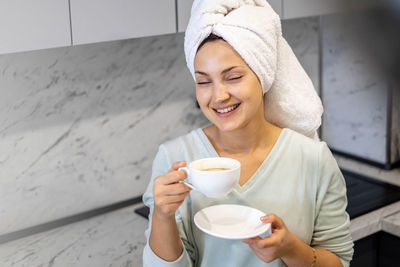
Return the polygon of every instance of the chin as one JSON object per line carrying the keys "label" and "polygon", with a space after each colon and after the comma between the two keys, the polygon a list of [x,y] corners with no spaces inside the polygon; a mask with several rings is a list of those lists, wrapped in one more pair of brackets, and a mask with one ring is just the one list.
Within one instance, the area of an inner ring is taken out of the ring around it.
{"label": "chin", "polygon": [[243,128],[245,123],[243,121],[240,116],[234,117],[236,118],[222,119],[220,118],[215,116],[215,114],[211,113],[205,114],[205,115],[210,122],[220,131],[225,132],[230,132]]}
{"label": "chin", "polygon": [[241,128],[237,123],[214,123],[214,124],[219,131],[226,132],[231,132],[237,130]]}

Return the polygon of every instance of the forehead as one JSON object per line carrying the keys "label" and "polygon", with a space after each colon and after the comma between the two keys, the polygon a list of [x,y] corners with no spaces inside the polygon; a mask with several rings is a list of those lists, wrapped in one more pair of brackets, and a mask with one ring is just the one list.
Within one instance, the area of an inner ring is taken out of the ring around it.
{"label": "forehead", "polygon": [[222,40],[214,40],[206,43],[198,50],[194,60],[194,67],[196,71],[201,70],[205,71],[207,69],[218,69],[234,65],[241,66],[248,66],[245,62],[241,57],[226,41]]}

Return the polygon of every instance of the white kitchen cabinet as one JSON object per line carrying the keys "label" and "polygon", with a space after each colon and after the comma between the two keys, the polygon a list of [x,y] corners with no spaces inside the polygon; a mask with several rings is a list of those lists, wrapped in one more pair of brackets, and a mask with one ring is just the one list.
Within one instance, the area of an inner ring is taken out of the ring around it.
{"label": "white kitchen cabinet", "polygon": [[32,50],[55,47],[66,46],[71,45],[71,38],[68,0],[37,0],[33,1],[13,0],[0,0],[0,54]]}
{"label": "white kitchen cabinet", "polygon": [[344,0],[283,0],[283,10],[282,19],[289,19],[305,17],[323,15],[338,12],[344,11],[346,8],[348,3]]}
{"label": "white kitchen cabinet", "polygon": [[82,44],[124,39],[172,33],[176,32],[175,0],[70,0],[71,8],[72,34],[72,38],[73,44]]}
{"label": "white kitchen cabinet", "polygon": [[[186,30],[187,25],[189,21],[191,11],[192,3],[193,5],[193,0],[179,0],[177,1],[178,7],[177,5],[178,15],[178,32],[182,32]],[[268,0],[269,3],[274,10],[281,16],[282,12],[282,0]]]}
{"label": "white kitchen cabinet", "polygon": [[[348,7],[350,2],[354,2],[355,1],[343,0],[267,0],[271,6],[275,11],[280,16],[282,20],[289,19],[306,17],[323,15],[328,14],[345,11]],[[193,0],[178,0],[178,31],[181,32],[185,31],[187,25],[190,17],[190,13]]]}

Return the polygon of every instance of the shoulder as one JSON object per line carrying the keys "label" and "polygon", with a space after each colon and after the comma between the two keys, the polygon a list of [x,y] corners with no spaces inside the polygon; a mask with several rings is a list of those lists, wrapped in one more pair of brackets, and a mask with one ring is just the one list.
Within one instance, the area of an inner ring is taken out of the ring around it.
{"label": "shoulder", "polygon": [[327,146],[326,142],[322,141],[317,141],[300,133],[288,128],[285,128],[286,131],[285,142],[284,146],[289,149],[293,152],[301,153],[312,157],[317,156],[324,150],[329,149]]}
{"label": "shoulder", "polygon": [[154,175],[158,175],[167,171],[174,162],[183,160],[188,161],[187,155],[193,154],[193,148],[198,141],[198,137],[197,136],[200,129],[196,129],[184,135],[182,135],[167,141],[159,145],[158,150],[153,161],[153,165],[152,167]]}
{"label": "shoulder", "polygon": [[200,135],[199,131],[201,131],[201,128],[199,128],[191,131],[190,132],[180,136],[176,137],[161,144],[160,147],[168,152],[179,151],[180,149],[180,151],[184,150],[184,149],[197,144],[200,140]]}
{"label": "shoulder", "polygon": [[204,140],[204,136],[202,134],[202,128],[197,129],[193,130],[186,134],[177,137],[163,143],[159,147],[159,151],[158,153],[163,155],[163,157],[167,159],[168,163],[171,164],[176,161],[180,161],[184,160],[190,162],[199,158],[207,157],[207,146]]}
{"label": "shoulder", "polygon": [[320,170],[323,166],[327,164],[332,165],[336,165],[336,162],[326,142],[322,141],[317,141],[293,130],[286,128],[285,137],[282,146],[282,151],[286,158],[291,162],[296,162],[302,165],[302,168],[308,167],[315,172],[316,170]]}
{"label": "shoulder", "polygon": [[323,180],[328,181],[333,177],[338,176],[342,177],[340,169],[337,162],[330,149],[325,141],[316,141],[292,130],[289,130],[292,132],[289,134],[290,138],[287,138],[289,145],[290,150],[293,154],[301,157],[300,163],[306,163],[314,169],[318,175],[319,179]]}

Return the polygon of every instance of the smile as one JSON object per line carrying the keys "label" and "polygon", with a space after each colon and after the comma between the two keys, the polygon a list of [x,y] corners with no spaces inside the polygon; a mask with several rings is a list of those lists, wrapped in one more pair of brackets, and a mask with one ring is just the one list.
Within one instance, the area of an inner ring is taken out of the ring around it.
{"label": "smile", "polygon": [[218,113],[222,114],[227,113],[236,109],[240,104],[238,104],[227,108],[221,109],[215,109]]}

